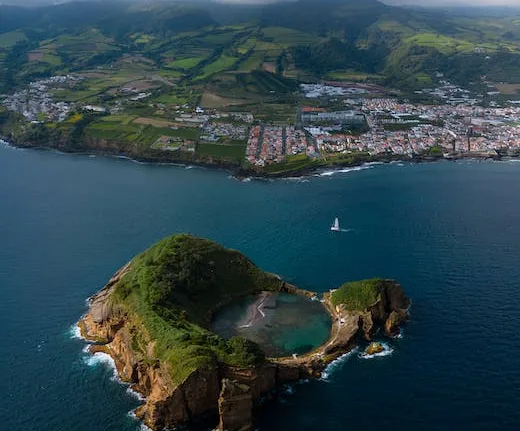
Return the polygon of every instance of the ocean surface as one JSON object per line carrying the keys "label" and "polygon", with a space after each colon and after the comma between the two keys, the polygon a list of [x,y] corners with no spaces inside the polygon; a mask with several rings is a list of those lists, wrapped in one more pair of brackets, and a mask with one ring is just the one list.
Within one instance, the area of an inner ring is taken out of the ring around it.
{"label": "ocean surface", "polygon": [[[357,350],[328,369],[324,379],[290,386],[276,402],[268,403],[257,426],[268,431],[371,429],[430,430],[519,430],[520,420],[520,162],[477,162],[377,165],[299,180],[237,182],[226,172],[184,167],[142,165],[119,159],[65,155],[50,152],[0,147],[0,430],[13,431],[65,431],[138,430],[140,425],[129,413],[140,401],[115,380],[111,366],[102,358],[85,355],[83,341],[73,337],[73,324],[86,309],[85,299],[100,289],[112,274],[136,254],[166,235],[186,231],[243,251],[265,270],[277,273],[301,287],[323,292],[348,280],[379,276],[397,278],[412,299],[411,319],[400,338],[389,341],[386,357],[363,358]],[[336,215],[346,232],[334,233],[328,229]]]}

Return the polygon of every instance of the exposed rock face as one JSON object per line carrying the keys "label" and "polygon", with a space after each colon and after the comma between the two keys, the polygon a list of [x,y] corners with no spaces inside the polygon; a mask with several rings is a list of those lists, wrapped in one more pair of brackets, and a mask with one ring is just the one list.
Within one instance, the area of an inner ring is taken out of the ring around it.
{"label": "exposed rock face", "polygon": [[391,311],[391,312],[385,322],[385,332],[390,335],[396,335],[399,333],[400,329],[400,325],[405,321],[407,317],[395,311]]}
{"label": "exposed rock face", "polygon": [[408,317],[407,310],[410,304],[410,300],[406,297],[402,288],[392,280],[383,280],[384,285],[380,293],[380,297],[376,303],[364,311],[349,311],[344,309],[340,306],[336,307],[336,311],[341,319],[345,320],[358,315],[360,326],[360,331],[366,340],[371,340],[374,334],[379,328],[383,328],[386,334],[392,336],[398,334],[400,325],[406,321]]}
{"label": "exposed rock face", "polygon": [[217,417],[218,407],[218,400],[220,388],[218,372],[213,369],[199,369],[193,373],[179,386],[175,386],[169,379],[165,378],[166,370],[157,369],[158,373],[146,376],[146,380],[153,376],[156,380],[151,380],[152,385],[146,397],[146,403],[135,412],[137,416],[153,429],[171,428],[185,423],[196,422]]}
{"label": "exposed rock face", "polygon": [[220,421],[218,431],[253,431],[253,419],[252,415],[253,403],[253,399],[250,387],[232,380],[226,379],[222,379],[222,388],[218,402]]}
{"label": "exposed rock face", "polygon": [[131,383],[133,388],[146,397],[146,402],[136,410],[136,416],[152,429],[171,428],[182,424],[218,416],[218,399],[220,391],[220,379],[218,370],[214,368],[199,368],[188,376],[179,386],[175,384],[162,364],[152,360],[145,360],[132,349],[132,334],[134,327],[128,316],[120,315],[113,308],[110,314],[103,313],[99,314],[99,310],[104,310],[100,303],[108,297],[107,290],[104,290],[92,300],[94,313],[87,314],[80,323],[83,335],[87,338],[101,344],[92,345],[91,352],[103,351],[111,355],[114,360],[121,379],[126,382]]}
{"label": "exposed rock face", "polygon": [[[173,382],[163,364],[152,360],[153,354],[146,358],[132,350],[132,334],[136,328],[130,318],[109,305],[110,286],[117,281],[117,276],[98,294],[92,298],[90,312],[78,323],[84,337],[95,342],[90,349],[92,353],[100,351],[110,354],[114,360],[119,374],[122,380],[131,384],[132,388],[146,397],[145,403],[136,410],[136,416],[152,429],[157,430],[205,420],[216,420],[220,412],[222,430],[244,431],[253,429],[252,414],[254,403],[282,383],[298,380],[303,374],[300,367],[267,362],[255,368],[243,369],[226,367],[220,368],[198,368],[187,377],[181,384],[177,385]],[[153,353],[153,341],[149,342],[150,353]],[[229,383],[226,387],[220,385],[222,380]],[[240,393],[240,389],[247,388],[247,393]],[[121,271],[119,276],[125,273]]]}
{"label": "exposed rock face", "polygon": [[[318,377],[328,363],[354,347],[359,332],[369,339],[378,327],[384,328],[387,333],[393,334],[407,317],[406,309],[410,303],[398,285],[390,281],[385,285],[380,298],[370,309],[360,312],[347,311],[332,305],[328,293],[324,299],[324,304],[332,317],[333,323],[330,339],[322,346],[306,355],[283,358],[271,358],[261,365],[250,368],[234,368],[227,366],[202,366],[193,371],[180,383],[174,382],[166,365],[155,359],[154,350],[155,344],[133,319],[110,301],[111,289],[129,269],[129,264],[118,272],[100,292],[91,299],[90,310],[78,324],[84,337],[96,343],[91,347],[91,351],[102,351],[111,355],[115,362],[121,379],[132,384],[132,388],[146,397],[145,403],[136,410],[136,414],[148,427],[157,430],[208,420],[215,422],[220,416],[219,431],[253,431],[253,408],[260,398],[282,384],[310,377]],[[147,348],[135,351],[133,341],[137,331]],[[301,294],[296,287],[286,284],[281,288],[292,293]],[[313,297],[312,292],[302,291],[303,296]]]}
{"label": "exposed rock face", "polygon": [[373,342],[365,349],[365,353],[368,355],[372,355],[383,352],[384,351],[384,347],[381,343],[377,342]]}

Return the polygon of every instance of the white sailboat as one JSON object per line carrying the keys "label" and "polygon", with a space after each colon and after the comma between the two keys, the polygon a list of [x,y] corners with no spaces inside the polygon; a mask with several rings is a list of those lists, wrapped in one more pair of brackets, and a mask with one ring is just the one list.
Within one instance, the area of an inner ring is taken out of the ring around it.
{"label": "white sailboat", "polygon": [[332,230],[330,231],[340,231],[339,219],[336,217],[333,224],[330,229]]}

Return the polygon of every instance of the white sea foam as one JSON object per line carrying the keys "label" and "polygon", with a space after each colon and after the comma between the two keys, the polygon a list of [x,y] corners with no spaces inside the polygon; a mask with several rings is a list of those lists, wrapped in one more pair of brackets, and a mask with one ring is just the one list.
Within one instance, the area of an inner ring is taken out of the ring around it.
{"label": "white sea foam", "polygon": [[101,352],[97,352],[91,355],[90,350],[91,344],[87,344],[83,349],[83,351],[86,355],[84,359],[85,364],[92,367],[96,367],[101,364],[109,367],[112,371],[112,375],[111,380],[112,380],[127,387],[126,392],[140,401],[144,401],[147,399],[145,397],[136,391],[131,388],[130,384],[123,382],[119,376],[115,363],[112,357],[108,354]]}
{"label": "white sea foam", "polygon": [[143,395],[138,392],[134,390],[129,386],[128,385],[126,392],[130,395],[134,397],[139,401],[146,401],[146,399]]}
{"label": "white sea foam", "polygon": [[127,159],[129,160],[133,163],[141,165],[150,165],[154,164],[152,162],[148,162],[136,160],[131,158]]}
{"label": "white sea foam", "polygon": [[82,350],[88,354],[84,360],[87,365],[92,367],[96,367],[101,364],[110,368],[112,372],[111,380],[115,381],[119,383],[124,384],[120,378],[118,374],[116,366],[113,358],[109,355],[103,352],[98,352],[91,354],[89,350],[90,345],[88,345]]}
{"label": "white sea foam", "polygon": [[140,419],[136,417],[135,410],[130,410],[132,411],[128,412],[128,416],[135,420],[136,421],[140,422],[139,426],[139,429],[142,431],[153,431],[143,423],[139,421],[141,420]]}
{"label": "white sea foam", "polygon": [[[89,366],[94,367],[100,365],[98,364],[103,364],[109,366],[116,374],[117,372],[116,367],[113,358],[109,355],[103,352],[98,352],[88,355],[85,359],[85,363]],[[83,350],[87,352],[90,346],[86,346]]]}
{"label": "white sea foam", "polygon": [[399,333],[393,336],[393,338],[398,339],[402,339],[404,336],[404,332],[403,328],[400,328]]}
{"label": "white sea foam", "polygon": [[338,169],[329,171],[322,172],[316,175],[316,176],[321,177],[328,177],[336,174],[343,173],[347,173],[360,171],[368,169],[372,169],[373,166],[371,165],[366,164],[366,165],[349,168]]}
{"label": "white sea foam", "polygon": [[112,157],[118,159],[129,161],[140,165],[148,165],[153,163],[141,161],[134,159],[131,157],[123,155],[114,155],[110,157]]}
{"label": "white sea foam", "polygon": [[366,359],[372,359],[378,357],[383,357],[391,355],[393,352],[393,348],[386,343],[381,343],[384,349],[382,352],[377,353],[369,355],[364,352],[363,352],[359,354],[359,358]]}
{"label": "white sea foam", "polygon": [[309,180],[307,178],[303,177],[285,177],[279,179],[283,181],[288,181],[302,183],[309,182]]}
{"label": "white sea foam", "polygon": [[286,384],[288,385],[284,385],[283,389],[283,393],[287,395],[293,395],[294,393],[294,387],[290,385]]}
{"label": "white sea foam", "polygon": [[239,182],[244,183],[248,183],[252,181],[252,178],[248,177],[237,177],[231,174],[226,178],[231,179],[232,179]]}
{"label": "white sea foam", "polygon": [[77,324],[73,324],[70,328],[68,332],[71,338],[76,339],[85,340],[85,339],[81,334],[81,332],[79,327]]}
{"label": "white sea foam", "polygon": [[354,348],[354,349],[344,354],[335,360],[328,364],[322,373],[321,378],[322,381],[330,381],[331,376],[337,369],[341,368],[344,363],[356,352],[358,351],[358,348]]}
{"label": "white sea foam", "polygon": [[16,147],[12,145],[7,141],[0,139],[0,146],[13,150],[18,151],[26,151],[26,149],[24,148]]}

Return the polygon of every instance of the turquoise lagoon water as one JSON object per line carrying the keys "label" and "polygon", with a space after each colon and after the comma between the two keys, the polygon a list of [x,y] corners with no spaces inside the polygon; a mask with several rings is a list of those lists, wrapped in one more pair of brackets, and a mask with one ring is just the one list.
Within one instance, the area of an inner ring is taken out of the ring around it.
{"label": "turquoise lagoon water", "polygon": [[[393,351],[389,356],[365,359],[356,351],[329,369],[326,379],[299,384],[275,402],[267,404],[257,426],[262,430],[334,430],[355,429],[448,430],[452,429],[513,430],[520,429],[520,338],[517,333],[520,322],[520,163],[452,163],[388,165],[301,180],[237,182],[224,172],[180,167],[141,165],[118,159],[96,158],[0,148],[0,430],[70,431],[137,430],[140,425],[128,413],[140,402],[113,378],[113,370],[98,358],[85,355],[83,341],[71,337],[71,326],[86,309],[85,299],[101,288],[114,271],[139,252],[161,238],[174,232],[187,232],[210,238],[242,251],[265,270],[277,273],[300,287],[322,292],[349,280],[378,276],[397,278],[413,300],[411,319],[400,338],[388,342]],[[328,228],[336,215],[349,232],[333,233]]]}
{"label": "turquoise lagoon water", "polygon": [[306,353],[326,342],[330,335],[331,329],[331,318],[320,301],[297,295],[285,293],[275,294],[259,295],[242,298],[224,307],[215,314],[212,322],[212,326],[215,332],[228,339],[234,336],[240,336],[257,342],[268,356],[277,357]]}

